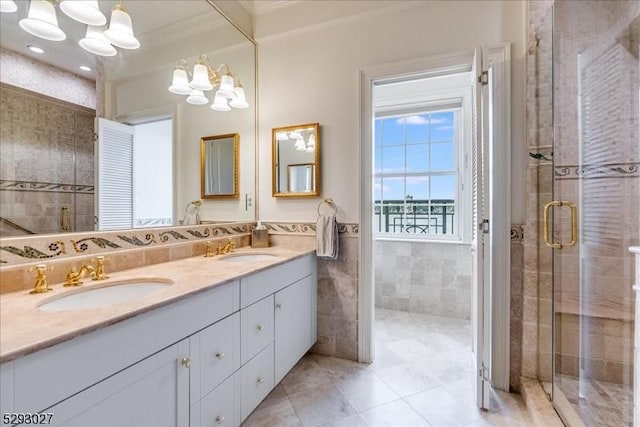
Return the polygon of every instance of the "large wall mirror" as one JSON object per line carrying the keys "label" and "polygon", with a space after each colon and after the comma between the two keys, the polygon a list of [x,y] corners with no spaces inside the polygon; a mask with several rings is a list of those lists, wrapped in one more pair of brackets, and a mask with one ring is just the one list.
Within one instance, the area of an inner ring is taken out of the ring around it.
{"label": "large wall mirror", "polygon": [[201,139],[201,197],[204,199],[231,199],[238,198],[238,157],[239,135],[237,134],[230,134],[205,137]]}
{"label": "large wall mirror", "polygon": [[[108,151],[111,145],[102,141],[94,142],[94,119],[96,115],[114,129],[129,129],[134,136],[134,156],[148,160],[148,168],[133,172],[140,180],[134,186],[140,194],[129,195],[131,202],[154,200],[155,204],[144,202],[130,208],[142,217],[126,219],[112,227],[120,229],[164,225],[179,225],[190,202],[200,199],[200,140],[203,135],[238,134],[237,159],[238,184],[235,198],[205,198],[200,209],[200,219],[216,221],[246,221],[255,219],[256,63],[256,44],[225,18],[209,0],[122,1],[132,20],[134,33],[140,43],[139,49],[116,48],[114,56],[98,56],[83,50],[77,42],[87,36],[87,26],[70,18],[56,5],[55,10],[59,26],[67,35],[64,41],[43,40],[22,30],[17,23],[28,16],[29,1],[18,0],[16,13],[0,13],[0,58],[2,62],[2,90],[0,194],[0,236],[10,236],[109,229],[107,222],[101,224],[101,182],[106,182],[98,162],[109,162]],[[235,77],[235,86],[243,86],[248,106],[224,111],[213,111],[214,91],[204,92],[205,105],[188,103],[185,96],[169,92],[174,70],[181,64],[191,80],[193,67],[204,54],[212,70],[228,71]],[[63,88],[66,93],[80,93],[92,88],[93,105],[62,101],[46,91],[47,87]],[[112,8],[120,1],[98,0],[100,9],[109,21]],[[34,86],[20,80],[20,75],[38,77]],[[36,53],[26,48],[30,45],[43,48],[44,53]],[[145,145],[136,143],[140,135],[148,135]],[[79,70],[80,65],[89,66],[90,71]],[[168,195],[161,202],[155,195]],[[151,207],[162,204],[162,212]],[[124,197],[127,191],[114,192]],[[112,156],[117,160],[119,151]]]}
{"label": "large wall mirror", "polygon": [[317,197],[320,193],[320,139],[318,123],[307,124],[275,128],[272,131],[272,192],[274,197]]}

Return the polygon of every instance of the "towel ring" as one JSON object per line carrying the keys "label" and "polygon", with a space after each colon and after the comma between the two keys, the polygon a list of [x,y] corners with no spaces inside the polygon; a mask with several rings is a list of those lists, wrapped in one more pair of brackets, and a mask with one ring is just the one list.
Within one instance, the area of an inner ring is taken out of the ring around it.
{"label": "towel ring", "polygon": [[333,215],[337,215],[337,208],[334,201],[330,198],[327,199],[325,199],[318,204],[317,209],[318,216],[322,215],[321,214],[320,212],[322,205],[327,204],[332,210]]}

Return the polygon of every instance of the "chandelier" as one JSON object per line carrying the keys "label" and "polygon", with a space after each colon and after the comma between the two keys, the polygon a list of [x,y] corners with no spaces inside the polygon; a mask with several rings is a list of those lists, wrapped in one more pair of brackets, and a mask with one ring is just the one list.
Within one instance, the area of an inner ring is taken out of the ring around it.
{"label": "chandelier", "polygon": [[[87,51],[100,56],[113,56],[117,54],[116,47],[127,49],[139,49],[140,44],[133,32],[131,17],[121,3],[115,5],[111,12],[111,17],[108,27],[106,17],[99,9],[98,0],[63,0],[58,3],[61,10],[68,16],[79,23],[87,25],[85,37],[79,40],[79,45]],[[65,32],[59,27],[56,11],[56,0],[31,0],[29,6],[27,17],[19,21],[19,26],[25,31],[39,38],[52,41],[61,41],[67,38]],[[0,12],[12,13],[17,11],[17,4],[12,0],[0,0]]]}
{"label": "chandelier", "polygon": [[209,99],[205,96],[205,92],[211,91],[217,87],[210,108],[216,111],[230,111],[231,107],[243,109],[248,107],[243,86],[240,82],[231,72],[228,65],[223,63],[215,69],[211,64],[207,55],[200,55],[190,73],[187,61],[182,59],[174,69],[172,82],[168,89],[171,93],[187,96],[186,101],[193,105],[205,105],[209,103]]}
{"label": "chandelier", "polygon": [[278,141],[289,141],[293,140],[296,151],[304,151],[308,153],[313,153],[315,150],[315,135],[311,132],[315,129],[312,128],[308,129],[303,129],[290,132],[279,132],[276,136]]}

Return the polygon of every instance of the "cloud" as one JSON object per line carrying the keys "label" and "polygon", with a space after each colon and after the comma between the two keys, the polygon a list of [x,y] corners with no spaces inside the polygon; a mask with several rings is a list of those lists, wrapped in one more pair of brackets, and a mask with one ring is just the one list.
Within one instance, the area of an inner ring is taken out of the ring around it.
{"label": "cloud", "polygon": [[448,130],[452,130],[453,129],[453,125],[444,125],[436,127],[436,130],[444,131]]}

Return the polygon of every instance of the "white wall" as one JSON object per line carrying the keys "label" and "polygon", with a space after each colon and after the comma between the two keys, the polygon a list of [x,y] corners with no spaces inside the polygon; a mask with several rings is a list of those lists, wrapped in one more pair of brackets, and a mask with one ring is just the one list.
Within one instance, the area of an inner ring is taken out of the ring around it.
{"label": "white wall", "polygon": [[[293,221],[315,221],[317,214],[316,209],[319,199],[284,200],[271,198],[271,128],[313,122],[321,124],[321,181],[322,197],[332,197],[338,205],[338,219],[343,222],[358,222],[359,166],[359,70],[369,66],[445,53],[470,51],[478,45],[512,42],[512,222],[521,223],[524,218],[524,137],[525,3],[521,1],[438,1],[430,2],[342,1],[338,2],[309,0],[254,18],[254,35],[258,43],[259,101],[259,219],[264,220]],[[348,12],[357,13],[353,18],[345,17]]]}

